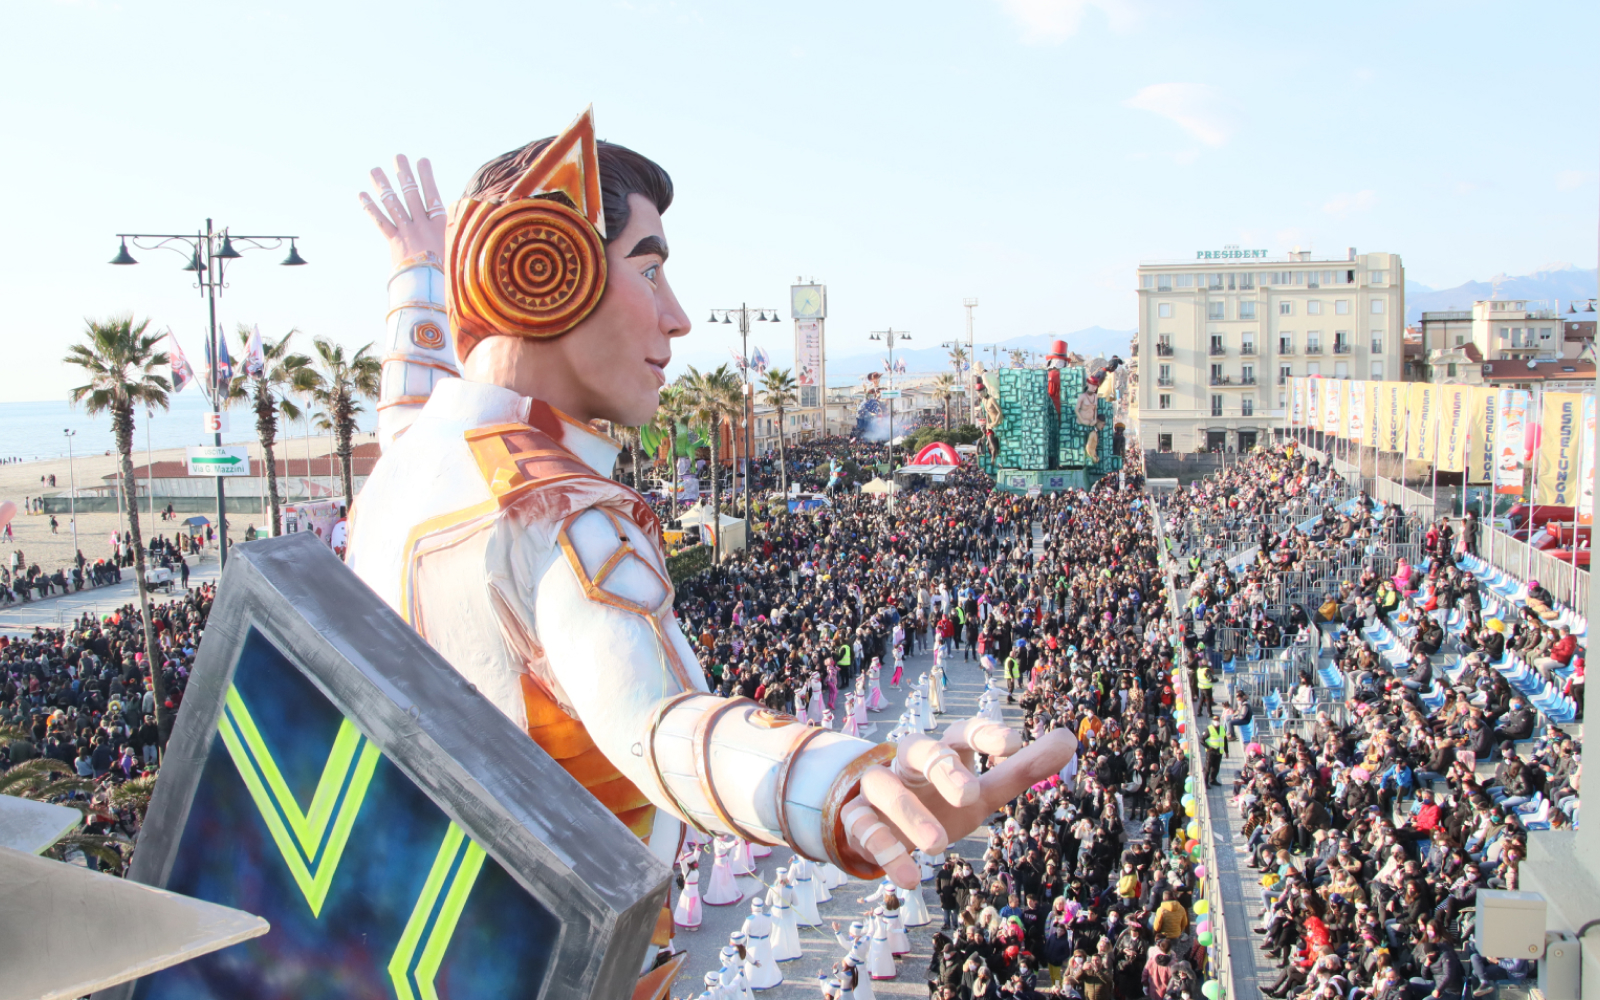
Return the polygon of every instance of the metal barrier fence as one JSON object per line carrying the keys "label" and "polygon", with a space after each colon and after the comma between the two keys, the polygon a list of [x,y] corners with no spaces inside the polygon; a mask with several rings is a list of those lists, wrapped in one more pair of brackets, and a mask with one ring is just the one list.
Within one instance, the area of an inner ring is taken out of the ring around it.
{"label": "metal barrier fence", "polygon": [[1479,554],[1497,568],[1524,582],[1536,580],[1551,593],[1558,602],[1584,616],[1589,614],[1590,574],[1588,570],[1555,558],[1497,529],[1489,529],[1479,547]]}

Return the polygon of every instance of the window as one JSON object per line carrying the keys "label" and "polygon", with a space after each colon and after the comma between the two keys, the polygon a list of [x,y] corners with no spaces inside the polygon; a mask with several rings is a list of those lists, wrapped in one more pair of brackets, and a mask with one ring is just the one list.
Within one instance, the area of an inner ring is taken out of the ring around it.
{"label": "window", "polygon": [[1287,355],[1294,353],[1294,338],[1292,333],[1280,335],[1279,346],[1278,353]]}
{"label": "window", "polygon": [[1542,327],[1539,331],[1539,336],[1541,340],[1549,340],[1552,335],[1552,328],[1548,327]]}
{"label": "window", "polygon": [[1293,303],[1288,301],[1279,302],[1279,307],[1278,314],[1281,316],[1293,315]]}
{"label": "window", "polygon": [[1383,380],[1385,377],[1384,362],[1380,360],[1373,360],[1371,364],[1370,378],[1374,380]]}
{"label": "window", "polygon": [[1162,452],[1171,452],[1173,447],[1173,439],[1170,433],[1158,434],[1158,449]]}
{"label": "window", "polygon": [[1164,393],[1159,395],[1158,400],[1159,409],[1172,409],[1172,395]]}
{"label": "window", "polygon": [[1206,276],[1208,279],[1206,287],[1211,290],[1222,290],[1224,287],[1224,274],[1220,273],[1213,273]]}
{"label": "window", "polygon": [[1322,315],[1322,303],[1318,300],[1312,300],[1307,302],[1307,315]]}
{"label": "window", "polygon": [[1277,396],[1277,406],[1280,408],[1284,408],[1286,404],[1287,393],[1281,392]]}
{"label": "window", "polygon": [[1238,318],[1242,320],[1253,320],[1257,318],[1257,313],[1256,309],[1257,303],[1253,301],[1243,301],[1238,304]]}
{"label": "window", "polygon": [[1320,331],[1309,331],[1306,336],[1306,351],[1310,354],[1321,353],[1320,338]]}
{"label": "window", "polygon": [[1253,406],[1254,400],[1247,396],[1241,400],[1241,416],[1253,416]]}
{"label": "window", "polygon": [[1158,384],[1165,386],[1173,385],[1172,368],[1171,364],[1160,364],[1158,370]]}
{"label": "window", "polygon": [[1447,364],[1447,376],[1453,378],[1457,376],[1457,364],[1453,362]]}
{"label": "window", "polygon": [[1455,345],[1453,346],[1459,347],[1463,346],[1465,337],[1464,334],[1457,333],[1455,337]]}
{"label": "window", "polygon": [[1181,288],[1187,288],[1194,287],[1195,283],[1195,275],[1185,273],[1176,275],[1176,287]]}
{"label": "window", "polygon": [[1369,283],[1376,285],[1386,284],[1387,280],[1387,272],[1384,270],[1373,270],[1369,272]]}
{"label": "window", "polygon": [[1278,384],[1283,385],[1287,384],[1287,380],[1293,377],[1292,366],[1287,364],[1281,364],[1279,367]]}
{"label": "window", "polygon": [[1224,378],[1223,371],[1223,365],[1219,364],[1212,364],[1210,367],[1210,381],[1212,385],[1222,384]]}
{"label": "window", "polygon": [[1224,302],[1220,301],[1207,302],[1207,320],[1222,320],[1225,318],[1224,311]]}
{"label": "window", "polygon": [[1172,288],[1172,276],[1168,274],[1162,274],[1157,276],[1157,287],[1158,291],[1170,291]]}
{"label": "window", "polygon": [[1241,369],[1241,380],[1242,384],[1249,385],[1255,384],[1255,369],[1253,365],[1243,365]]}
{"label": "window", "polygon": [[1247,272],[1239,275],[1239,288],[1242,290],[1253,290],[1255,287],[1255,274],[1252,272]]}
{"label": "window", "polygon": [[1155,287],[1155,275],[1146,274],[1140,276],[1141,288],[1149,289]]}
{"label": "window", "polygon": [[1225,354],[1225,347],[1223,335],[1214,333],[1210,335],[1210,348],[1209,353],[1213,355],[1218,355]]}
{"label": "window", "polygon": [[1158,318],[1172,318],[1174,314],[1172,303],[1160,303],[1158,306]]}
{"label": "window", "polygon": [[1336,378],[1348,378],[1349,374],[1348,363],[1343,361],[1339,361],[1335,363],[1335,370],[1334,374]]}
{"label": "window", "polygon": [[1375,330],[1371,332],[1370,349],[1373,353],[1381,353],[1383,350],[1383,332]]}
{"label": "window", "polygon": [[1370,303],[1370,310],[1372,314],[1383,314],[1385,311],[1385,299],[1381,298],[1373,298]]}
{"label": "window", "polygon": [[1223,402],[1225,397],[1219,394],[1215,394],[1211,396],[1211,415],[1217,417],[1223,416]]}
{"label": "window", "polygon": [[1320,362],[1308,362],[1307,367],[1307,376],[1316,376],[1320,374]]}
{"label": "window", "polygon": [[1348,331],[1340,330],[1335,332],[1333,349],[1335,354],[1346,354],[1351,352],[1351,346]]}
{"label": "window", "polygon": [[1350,304],[1349,300],[1335,300],[1335,315],[1346,315],[1350,313]]}
{"label": "window", "polygon": [[1255,348],[1254,335],[1253,331],[1247,331],[1242,334],[1241,353],[1247,355],[1251,355],[1255,354]]}

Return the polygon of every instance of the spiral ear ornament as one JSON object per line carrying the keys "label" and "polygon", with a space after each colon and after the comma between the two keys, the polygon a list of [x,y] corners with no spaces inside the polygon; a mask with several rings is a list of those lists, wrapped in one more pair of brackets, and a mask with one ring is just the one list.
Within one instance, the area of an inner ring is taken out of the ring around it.
{"label": "spiral ear ornament", "polygon": [[447,234],[450,320],[457,333],[457,353],[463,361],[477,341],[494,334],[549,339],[566,334],[591,313],[604,293],[607,269],[604,242],[588,218],[561,202],[548,199],[520,199],[502,204],[468,201],[457,203]]}

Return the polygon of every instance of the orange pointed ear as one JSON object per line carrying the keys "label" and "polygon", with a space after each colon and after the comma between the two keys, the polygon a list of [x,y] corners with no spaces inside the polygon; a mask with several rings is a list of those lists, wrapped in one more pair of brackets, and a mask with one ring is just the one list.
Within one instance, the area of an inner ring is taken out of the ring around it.
{"label": "orange pointed ear", "polygon": [[592,104],[534,160],[502,200],[508,202],[550,193],[561,193],[567,197],[578,212],[586,217],[603,239],[606,235]]}

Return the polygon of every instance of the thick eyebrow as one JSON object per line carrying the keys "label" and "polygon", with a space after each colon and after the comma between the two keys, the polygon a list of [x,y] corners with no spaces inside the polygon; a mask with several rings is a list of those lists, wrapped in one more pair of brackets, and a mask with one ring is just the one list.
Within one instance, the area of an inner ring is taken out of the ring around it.
{"label": "thick eyebrow", "polygon": [[648,235],[640,240],[635,246],[632,251],[627,254],[628,258],[650,255],[657,255],[665,262],[669,254],[666,244],[661,238],[654,235]]}

